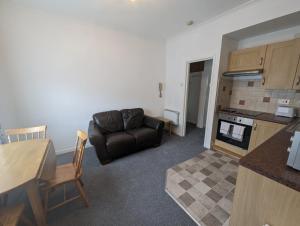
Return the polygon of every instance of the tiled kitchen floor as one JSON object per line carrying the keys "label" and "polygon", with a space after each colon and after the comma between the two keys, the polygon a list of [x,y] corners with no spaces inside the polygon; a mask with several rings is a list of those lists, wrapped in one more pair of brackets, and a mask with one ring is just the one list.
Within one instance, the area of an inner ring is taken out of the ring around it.
{"label": "tiled kitchen floor", "polygon": [[197,156],[191,159],[177,165],[167,170],[166,185],[166,191],[200,226],[224,226],[229,224],[230,211],[231,211],[238,167],[238,161],[225,155],[210,150],[206,150]]}

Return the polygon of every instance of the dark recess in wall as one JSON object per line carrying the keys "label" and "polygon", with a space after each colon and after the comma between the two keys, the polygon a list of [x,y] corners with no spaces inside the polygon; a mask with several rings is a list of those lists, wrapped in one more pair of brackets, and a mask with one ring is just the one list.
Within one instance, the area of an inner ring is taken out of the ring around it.
{"label": "dark recess in wall", "polygon": [[202,62],[195,62],[190,64],[190,73],[199,72],[204,70],[204,61],[200,61]]}

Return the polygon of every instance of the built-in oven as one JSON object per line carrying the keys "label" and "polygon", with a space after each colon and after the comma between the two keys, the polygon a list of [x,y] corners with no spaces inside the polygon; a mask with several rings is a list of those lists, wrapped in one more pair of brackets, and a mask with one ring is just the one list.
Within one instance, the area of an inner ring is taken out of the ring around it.
{"label": "built-in oven", "polygon": [[250,140],[251,136],[252,128],[254,121],[253,119],[242,117],[236,116],[229,114],[224,113],[220,113],[218,122],[217,139],[232,145],[239,147],[243,149],[248,150]]}

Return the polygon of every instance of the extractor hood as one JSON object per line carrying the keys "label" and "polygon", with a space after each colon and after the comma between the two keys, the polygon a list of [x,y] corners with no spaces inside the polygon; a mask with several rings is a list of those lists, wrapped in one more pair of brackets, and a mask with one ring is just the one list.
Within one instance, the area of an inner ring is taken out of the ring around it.
{"label": "extractor hood", "polygon": [[256,69],[254,70],[236,71],[231,71],[225,72],[223,73],[223,77],[230,79],[237,80],[260,80],[262,79],[262,75],[263,71],[262,69]]}

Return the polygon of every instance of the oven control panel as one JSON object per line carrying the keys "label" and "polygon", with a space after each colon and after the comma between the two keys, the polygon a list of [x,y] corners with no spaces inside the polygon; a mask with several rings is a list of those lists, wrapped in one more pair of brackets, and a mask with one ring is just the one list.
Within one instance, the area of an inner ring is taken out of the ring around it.
{"label": "oven control panel", "polygon": [[253,119],[237,116],[232,115],[224,113],[220,113],[219,116],[220,119],[232,122],[234,122],[245,125],[252,126],[254,124],[254,120]]}

